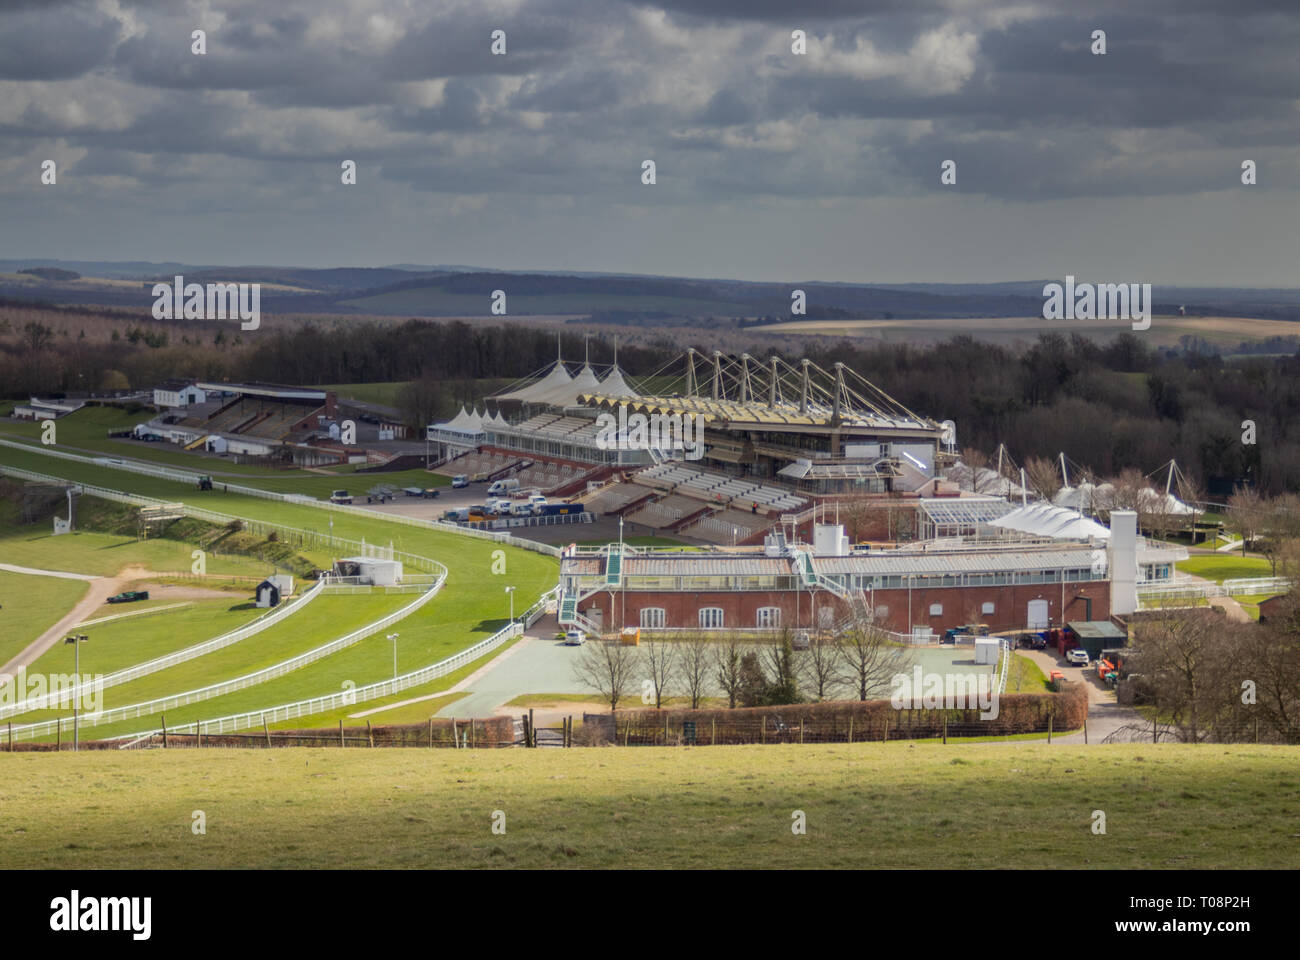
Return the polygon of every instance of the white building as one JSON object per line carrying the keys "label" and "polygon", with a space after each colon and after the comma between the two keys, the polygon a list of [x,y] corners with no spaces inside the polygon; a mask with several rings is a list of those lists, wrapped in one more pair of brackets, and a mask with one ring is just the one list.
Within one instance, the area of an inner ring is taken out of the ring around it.
{"label": "white building", "polygon": [[191,380],[170,379],[158,384],[153,391],[153,401],[155,405],[162,407],[182,407],[207,402],[207,392]]}

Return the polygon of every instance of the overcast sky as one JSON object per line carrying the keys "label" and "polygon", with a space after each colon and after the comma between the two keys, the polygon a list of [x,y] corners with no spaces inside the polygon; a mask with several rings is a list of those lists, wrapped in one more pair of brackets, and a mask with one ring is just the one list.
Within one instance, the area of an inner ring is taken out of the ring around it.
{"label": "overcast sky", "polygon": [[[769,280],[986,281],[1074,276],[1100,281],[1294,286],[1300,206],[1300,6],[1293,0],[1035,0],[999,4],[965,0],[671,0],[643,4],[611,0],[0,0],[0,256],[320,266],[444,262],[507,269],[596,270]],[[1258,185],[1241,185],[1241,161],[1256,161]],[[340,184],[341,161],[356,161],[358,184]],[[41,185],[41,162],[57,162],[57,186]],[[192,54],[192,30],[206,30],[207,55]],[[507,54],[491,55],[491,33],[505,30]],[[956,161],[956,185],[939,183],[943,161]],[[645,159],[658,165],[655,186],[640,183]],[[807,33],[807,54],[791,53],[794,29]],[[1106,31],[1106,55],[1090,52],[1095,29]]]}

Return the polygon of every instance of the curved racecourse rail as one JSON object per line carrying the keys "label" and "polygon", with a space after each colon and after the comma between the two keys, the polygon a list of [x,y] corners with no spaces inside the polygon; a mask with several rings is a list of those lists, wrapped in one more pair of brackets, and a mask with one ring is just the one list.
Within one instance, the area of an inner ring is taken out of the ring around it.
{"label": "curved racecourse rail", "polygon": [[[516,537],[511,534],[469,529],[454,524],[385,513],[354,505],[336,504],[297,494],[283,494],[238,484],[221,483],[222,489],[234,493],[332,511],[350,513],[384,521],[489,540],[556,557],[560,556],[560,548]],[[106,456],[95,457],[50,450],[36,445],[0,439],[0,446],[107,469],[121,470],[178,482],[197,484],[200,474],[182,470],[153,466],[136,461],[124,460],[111,464],[102,463]],[[34,474],[34,478],[82,485],[87,492],[106,489],[88,486],[63,478]],[[185,505],[185,513],[201,518],[203,513],[213,513]],[[31,472],[0,465],[0,472],[11,472],[17,475]],[[146,497],[138,497],[139,501],[151,505],[170,502]],[[244,521],[253,526],[263,521]],[[121,496],[134,496],[113,491]]]}
{"label": "curved racecourse rail", "polygon": [[128,682],[224,648],[259,633],[303,608],[323,593],[327,581],[321,580],[297,600],[280,606],[235,630],[149,661],[134,665],[104,676],[89,684],[78,684],[31,699],[0,706],[0,719],[31,711],[46,709],[63,704],[81,696],[84,687],[90,686],[98,690]]}
{"label": "curved racecourse rail", "polygon": [[[231,732],[264,723],[278,722],[328,711],[395,694],[438,679],[464,666],[524,632],[525,626],[535,622],[558,593],[558,587],[545,594],[516,621],[482,641],[443,660],[395,678],[306,700],[209,720],[196,721],[169,728],[172,733],[193,731],[205,734]],[[158,729],[128,734],[113,738],[130,742],[163,732]]]}
{"label": "curved racecourse rail", "polygon": [[[315,662],[381,631],[413,613],[439,593],[445,581],[445,574],[413,601],[395,612],[341,637],[299,655],[250,674],[170,696],[80,716],[79,723],[83,728],[118,722],[213,698],[263,683]],[[31,739],[60,731],[67,718],[51,720],[11,727],[14,739]]]}

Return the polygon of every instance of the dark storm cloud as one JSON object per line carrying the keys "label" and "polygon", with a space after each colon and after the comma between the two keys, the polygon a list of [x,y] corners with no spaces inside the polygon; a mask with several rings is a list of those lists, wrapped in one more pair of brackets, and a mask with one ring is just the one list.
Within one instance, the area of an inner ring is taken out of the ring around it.
{"label": "dark storm cloud", "polygon": [[92,9],[68,4],[29,6],[0,16],[0,79],[43,81],[80,76],[100,66],[111,54],[119,36],[119,25],[117,21]]}
{"label": "dark storm cloud", "polygon": [[[651,195],[635,189],[642,159],[655,158],[661,179],[654,203],[680,205],[681,224],[707,224],[712,206],[797,198],[833,207],[845,198],[933,198],[942,160],[958,161],[958,195],[1020,202],[1187,195],[1230,189],[1242,158],[1253,158],[1270,184],[1299,185],[1300,18],[1291,0],[1094,0],[1030,0],[1016,4],[954,0],[662,0],[658,3],[508,0],[228,0],[197,6],[159,0],[0,3],[0,169],[29,163],[32,149],[66,151],[60,178],[75,190],[78,173],[111,181],[102,188],[139,201],[154,180],[200,180],[214,168],[277,187],[287,202],[311,209],[321,175],[344,155],[365,162],[366,183],[394,188],[374,200],[377,216],[401,217],[410,191],[471,205],[507,196],[557,204],[647,204]],[[494,29],[506,30],[508,55],[494,57],[488,48]],[[1091,31],[1106,30],[1107,55],[1090,54]],[[193,29],[207,30],[207,55],[191,54]],[[793,29],[807,31],[807,56],[789,50]],[[264,213],[264,200],[246,200],[250,216]]]}

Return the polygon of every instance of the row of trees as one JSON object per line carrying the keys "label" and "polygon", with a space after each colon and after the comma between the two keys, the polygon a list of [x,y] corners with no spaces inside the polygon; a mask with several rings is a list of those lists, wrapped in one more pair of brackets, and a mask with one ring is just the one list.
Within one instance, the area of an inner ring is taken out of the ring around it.
{"label": "row of trees", "polygon": [[1229,499],[1225,524],[1229,530],[1241,537],[1243,557],[1248,548],[1255,549],[1269,561],[1273,576],[1300,576],[1300,495],[1288,493],[1273,497],[1262,496],[1256,489],[1239,487]]}
{"label": "row of trees", "polygon": [[[1166,611],[1137,626],[1127,670],[1143,701],[1152,706],[1165,736],[1184,742],[1259,742],[1300,743],[1300,595],[1293,593],[1280,602],[1281,610],[1266,623],[1233,623],[1211,610]],[[1150,723],[1129,732],[1143,739],[1149,737]]]}
{"label": "row of trees", "polygon": [[621,702],[639,693],[642,702],[660,708],[668,699],[681,696],[696,710],[707,697],[724,696],[730,708],[774,705],[834,699],[846,692],[860,701],[888,696],[892,677],[911,668],[910,652],[868,621],[858,622],[837,636],[812,639],[806,649],[795,650],[791,631],[778,631],[768,640],[746,640],[733,635],[718,640],[699,632],[667,632],[655,634],[636,647],[613,641],[591,640],[575,663],[575,677],[616,710]]}
{"label": "row of trees", "polygon": [[[760,360],[780,348],[794,360],[800,351],[824,367],[842,361],[921,414],[957,421],[961,446],[993,451],[1003,441],[1019,463],[1045,451],[1064,451],[1108,478],[1175,458],[1190,474],[1228,484],[1245,481],[1269,493],[1300,489],[1300,360],[1296,356],[1251,358],[1237,363],[1200,352],[1157,350],[1131,331],[1104,345],[1079,335],[1043,334],[1030,345],[989,343],[962,336],[934,345],[884,343],[863,338],[794,340],[727,328],[702,334],[697,326],[685,336],[665,330],[639,331],[621,341],[618,360],[633,376],[649,376],[693,344],[707,355],[715,348],[749,352]],[[6,395],[101,389],[105,370],[135,389],[176,376],[266,380],[307,384],[413,381],[507,382],[534,373],[555,358],[555,330],[520,323],[267,316],[257,332],[241,332],[237,323],[155,320],[138,310],[0,303],[0,387]],[[590,335],[578,325],[561,331],[563,355],[607,364],[613,360],[613,335]],[[1243,442],[1242,421],[1255,421],[1258,443]],[[429,407],[413,404],[413,416]]]}

